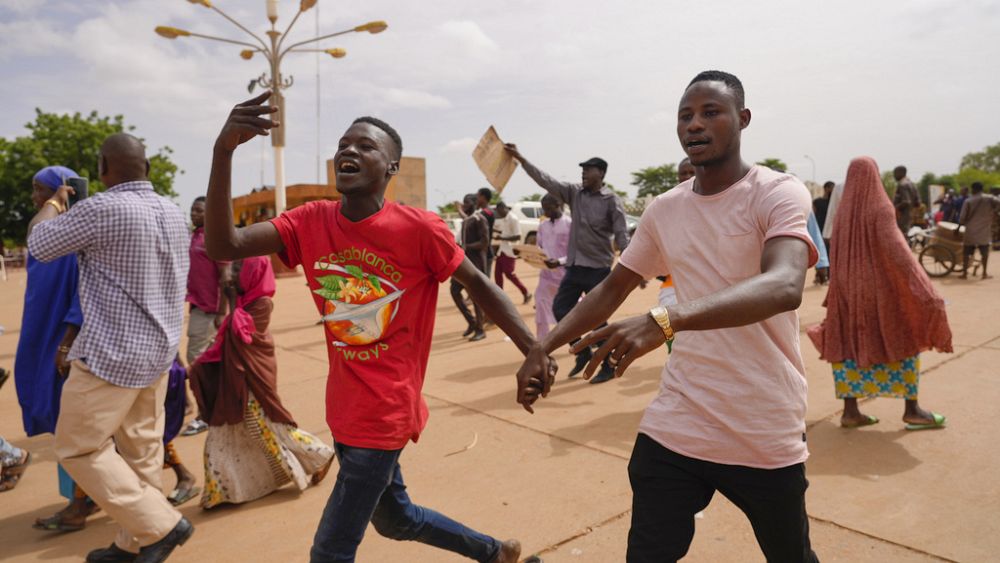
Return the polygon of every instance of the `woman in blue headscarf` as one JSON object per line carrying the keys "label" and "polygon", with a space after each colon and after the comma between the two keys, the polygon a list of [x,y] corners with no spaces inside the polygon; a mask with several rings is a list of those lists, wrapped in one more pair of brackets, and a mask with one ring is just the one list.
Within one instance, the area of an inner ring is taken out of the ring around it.
{"label": "woman in blue headscarf", "polygon": [[[66,358],[83,320],[78,298],[78,269],[76,255],[69,255],[47,263],[42,263],[29,253],[27,259],[27,278],[22,323],[15,361],[14,377],[26,435],[31,436],[46,433],[54,433],[58,416],[62,386],[69,369],[69,363]],[[72,531],[82,529],[86,520],[97,508],[59,466],[59,491],[71,501],[68,506],[51,517],[37,520],[34,528],[56,531]],[[66,179],[79,177],[74,171],[62,166],[49,166],[39,171],[33,178],[32,202],[40,210]]]}

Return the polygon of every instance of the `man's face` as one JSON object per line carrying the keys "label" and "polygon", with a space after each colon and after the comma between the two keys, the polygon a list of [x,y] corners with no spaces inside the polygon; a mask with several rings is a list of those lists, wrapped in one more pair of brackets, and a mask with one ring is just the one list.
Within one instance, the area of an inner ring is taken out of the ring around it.
{"label": "man's face", "polygon": [[203,201],[198,201],[193,203],[190,212],[191,221],[193,226],[197,228],[204,226],[205,204]]}
{"label": "man's face", "polygon": [[895,180],[898,181],[902,180],[905,176],[906,174],[904,170],[900,169],[896,168],[898,169],[894,169],[893,174]]}
{"label": "man's face", "polygon": [[678,169],[678,180],[680,184],[686,181],[695,176],[695,167],[691,164],[689,160],[683,160]]}
{"label": "man's face", "polygon": [[584,188],[592,189],[600,187],[603,183],[604,173],[598,168],[594,166],[582,166],[581,176],[582,184]]}
{"label": "man's face", "polygon": [[467,215],[475,212],[478,200],[477,196],[466,196],[463,200],[463,204],[462,206],[463,210]]}
{"label": "man's face", "polygon": [[718,81],[701,81],[690,86],[683,95],[679,106],[677,132],[680,142],[692,165],[697,166],[709,165],[721,162],[739,153],[741,131],[750,123],[750,110],[739,108],[734,94],[728,86]]}
{"label": "man's face", "polygon": [[398,163],[394,157],[395,151],[394,140],[379,128],[367,123],[358,123],[352,125],[340,139],[337,151],[334,156],[337,190],[346,195],[363,195],[377,193],[384,190],[391,176],[398,171]]}
{"label": "man's face", "polygon": [[498,205],[495,209],[498,218],[505,218],[509,213],[509,209],[504,205]]}
{"label": "man's face", "polygon": [[964,197],[969,195],[969,188],[965,187],[964,186],[961,190],[961,196],[963,196]]}
{"label": "man's face", "polygon": [[558,218],[561,214],[561,209],[559,205],[554,202],[549,200],[544,199],[541,203],[543,213],[546,217],[551,218]]}
{"label": "man's face", "polygon": [[36,210],[41,209],[47,200],[50,199],[55,192],[44,185],[36,181],[33,181],[33,186],[31,198],[34,206]]}

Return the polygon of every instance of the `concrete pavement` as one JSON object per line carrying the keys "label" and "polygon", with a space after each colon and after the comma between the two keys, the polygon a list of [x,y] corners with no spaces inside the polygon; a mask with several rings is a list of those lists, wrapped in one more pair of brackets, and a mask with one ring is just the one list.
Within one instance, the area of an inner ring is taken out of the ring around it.
{"label": "concrete pavement", "polygon": [[[656,392],[665,354],[653,353],[637,361],[624,378],[596,386],[564,377],[573,362],[560,352],[561,375],[552,393],[530,416],[514,402],[514,378],[520,354],[495,328],[484,342],[469,343],[460,337],[464,326],[443,285],[425,392],[432,416],[419,444],[409,446],[402,458],[403,472],[413,499],[498,538],[520,537],[527,553],[539,553],[549,562],[610,562],[623,560],[632,500],[625,469],[641,413]],[[945,431],[904,432],[901,401],[882,399],[866,402],[864,410],[881,418],[880,425],[847,431],[837,425],[841,403],[834,398],[830,368],[802,334],[809,384],[808,438],[812,455],[806,467],[811,484],[807,497],[814,546],[822,561],[987,561],[1000,554],[1000,504],[998,432],[992,423],[1000,393],[1000,280],[962,282],[953,278],[936,283],[948,301],[956,353],[922,355],[921,404],[949,417]],[[287,488],[255,503],[204,512],[192,501],[181,510],[196,524],[196,534],[170,561],[222,561],[305,560],[320,513],[333,484],[333,478],[300,494]],[[35,454],[35,461],[14,491],[0,494],[0,559],[12,561],[78,561],[90,549],[110,543],[116,526],[102,513],[92,517],[85,531],[57,536],[29,529],[32,520],[61,508],[50,436],[24,439],[12,381],[0,393],[0,434]],[[284,402],[302,427],[329,441],[323,398],[327,365],[323,335],[303,277],[279,279],[272,329],[278,348],[280,391]],[[718,494],[697,522],[696,537],[687,561],[763,561],[748,522],[734,506]],[[387,541],[370,528],[359,551],[359,561],[462,561],[457,557],[419,544]],[[12,367],[21,314],[24,278],[22,270],[0,285],[0,322],[7,330],[0,338],[0,365]],[[823,319],[823,288],[808,287],[800,313],[803,329]],[[175,441],[185,462],[202,480],[201,457],[205,434]],[[641,314],[656,300],[655,286],[632,295],[618,316]],[[520,263],[519,274],[534,288],[536,273]],[[534,327],[531,306],[518,306],[529,326]]]}

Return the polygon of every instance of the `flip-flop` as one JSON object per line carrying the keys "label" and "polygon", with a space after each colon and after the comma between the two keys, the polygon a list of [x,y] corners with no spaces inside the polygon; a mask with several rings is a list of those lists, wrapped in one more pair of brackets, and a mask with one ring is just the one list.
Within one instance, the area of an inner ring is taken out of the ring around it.
{"label": "flip-flop", "polygon": [[934,422],[917,424],[909,423],[905,425],[905,430],[912,431],[935,429],[941,429],[945,427],[947,418],[945,416],[937,413],[931,413]]}
{"label": "flip-flop", "polygon": [[872,415],[865,415],[865,420],[860,422],[849,424],[840,423],[841,428],[852,429],[872,425],[876,424],[880,421],[878,418]]}
{"label": "flip-flop", "polygon": [[187,489],[174,489],[167,499],[174,507],[179,506],[189,501],[197,496],[201,491],[200,487],[195,486]]}
{"label": "flip-flop", "polygon": [[180,435],[185,437],[189,436],[193,436],[205,431],[208,429],[208,425],[203,421],[199,419],[194,419],[181,431]]}
{"label": "flip-flop", "polygon": [[79,531],[85,528],[85,523],[81,524],[69,524],[63,521],[61,516],[61,512],[47,518],[38,518],[32,525],[33,529],[44,531],[61,532],[70,532]]}
{"label": "flip-flop", "polygon": [[0,472],[0,492],[12,490],[18,484],[19,480],[29,464],[31,463],[32,455],[29,451],[25,451],[25,458],[23,462],[18,464],[5,467]]}

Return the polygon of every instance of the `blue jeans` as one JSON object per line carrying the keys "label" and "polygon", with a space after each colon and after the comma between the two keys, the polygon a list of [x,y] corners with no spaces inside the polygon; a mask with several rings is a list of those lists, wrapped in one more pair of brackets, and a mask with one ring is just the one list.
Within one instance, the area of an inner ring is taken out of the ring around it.
{"label": "blue jeans", "polygon": [[310,554],[312,563],[353,562],[368,523],[372,523],[380,535],[400,541],[417,541],[456,553],[481,562],[490,562],[502,547],[499,541],[470,529],[432,510],[413,504],[406,491],[398,461],[402,450],[381,450],[353,447],[335,443],[334,447],[340,466],[335,485],[322,515]]}

